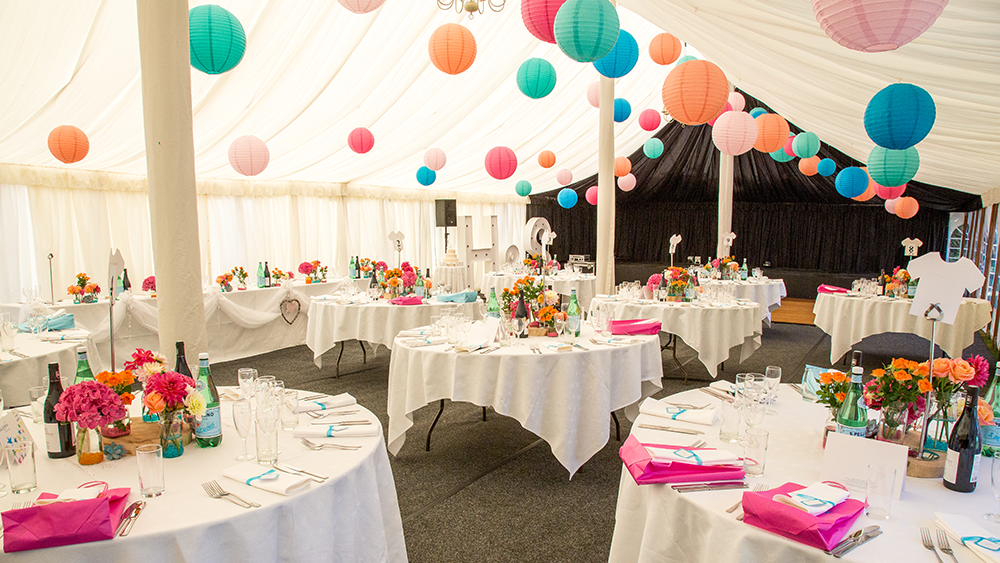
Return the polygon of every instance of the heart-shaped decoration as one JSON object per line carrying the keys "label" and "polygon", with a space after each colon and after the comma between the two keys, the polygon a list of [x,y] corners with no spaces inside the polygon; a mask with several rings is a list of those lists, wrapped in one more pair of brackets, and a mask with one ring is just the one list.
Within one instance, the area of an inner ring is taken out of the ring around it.
{"label": "heart-shaped decoration", "polygon": [[297,299],[285,298],[279,305],[279,309],[282,316],[286,323],[292,325],[299,315],[301,310],[301,304]]}

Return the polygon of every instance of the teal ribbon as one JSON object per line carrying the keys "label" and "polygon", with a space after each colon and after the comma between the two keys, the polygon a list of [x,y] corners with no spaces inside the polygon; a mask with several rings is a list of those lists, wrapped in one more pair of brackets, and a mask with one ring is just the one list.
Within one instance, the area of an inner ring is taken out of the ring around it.
{"label": "teal ribbon", "polygon": [[311,401],[313,402],[320,407],[320,410],[327,410],[327,406],[323,403],[318,401]]}
{"label": "teal ribbon", "polygon": [[335,436],[335,432],[339,432],[340,431],[345,430],[349,427],[345,425],[329,425],[326,436],[331,437]]}
{"label": "teal ribbon", "polygon": [[697,465],[701,466],[703,463],[702,459],[692,450],[677,449],[674,453],[677,457],[693,461]]}
{"label": "teal ribbon", "polygon": [[797,493],[792,496],[797,498],[802,505],[811,508],[818,508],[828,504],[832,507],[836,505],[831,501],[818,498],[800,493]]}
{"label": "teal ribbon", "polygon": [[256,480],[261,479],[266,476],[273,474],[277,475],[277,471],[273,469],[259,475],[251,478],[246,481],[246,484],[249,486],[252,482]]}
{"label": "teal ribbon", "polygon": [[[961,537],[962,543],[968,547],[970,543],[980,548],[994,552],[1000,552],[1000,538],[993,537],[971,536]],[[987,542],[985,546],[983,542]]]}
{"label": "teal ribbon", "polygon": [[678,407],[666,406],[665,409],[665,414],[669,416],[672,420],[677,420],[679,416],[686,412],[688,409]]}

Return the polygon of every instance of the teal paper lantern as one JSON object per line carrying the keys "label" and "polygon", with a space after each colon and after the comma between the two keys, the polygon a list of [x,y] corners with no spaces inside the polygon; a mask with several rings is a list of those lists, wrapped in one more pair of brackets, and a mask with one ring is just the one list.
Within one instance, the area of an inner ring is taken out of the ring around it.
{"label": "teal paper lantern", "polygon": [[557,200],[560,206],[566,209],[574,207],[578,200],[578,196],[576,192],[569,188],[564,188],[557,194]]}
{"label": "teal paper lantern", "polygon": [[847,167],[837,174],[835,181],[835,185],[839,194],[846,198],[853,198],[862,195],[866,190],[869,184],[869,178],[867,173],[862,169],[858,167]]}
{"label": "teal paper lantern", "polygon": [[902,150],[913,146],[925,138],[931,129],[936,119],[936,108],[932,97],[923,89],[912,84],[899,83],[888,86],[880,91],[869,101],[864,114],[864,123],[867,134],[876,144],[887,149]]}
{"label": "teal paper lantern", "polygon": [[686,62],[694,60],[698,60],[697,57],[689,55],[684,55],[686,56],[681,57],[676,61],[676,65],[674,66],[677,66]]}
{"label": "teal paper lantern", "polygon": [[557,45],[568,57],[579,62],[594,62],[608,54],[614,47],[618,39],[620,28],[619,18],[615,7],[607,0],[567,0],[558,11],[554,20],[554,33]]}
{"label": "teal paper lantern", "polygon": [[643,147],[643,151],[647,158],[653,159],[661,156],[664,151],[664,146],[661,140],[656,138],[651,138],[644,143]]}
{"label": "teal paper lantern", "polygon": [[614,122],[620,123],[628,119],[631,113],[631,106],[629,102],[623,98],[615,98],[614,103]]}
{"label": "teal paper lantern", "polygon": [[242,25],[235,15],[220,6],[208,4],[195,7],[189,11],[189,36],[191,64],[197,69],[208,74],[215,75],[229,71],[242,60],[246,49],[246,36]]}
{"label": "teal paper lantern", "polygon": [[541,58],[531,58],[521,64],[518,70],[516,79],[519,90],[525,95],[533,99],[543,98],[552,92],[556,84],[556,72],[554,66],[546,60]]}
{"label": "teal paper lantern", "polygon": [[775,161],[784,163],[792,160],[796,157],[789,154],[782,148],[777,150],[770,153],[769,154]]}
{"label": "teal paper lantern", "polygon": [[751,117],[755,118],[768,112],[765,109],[760,107],[757,107],[752,109],[747,113],[749,113]]}
{"label": "teal paper lantern", "polygon": [[818,153],[820,146],[820,141],[817,135],[811,132],[802,132],[795,136],[792,143],[792,149],[796,156],[800,158],[809,158],[814,156]]}
{"label": "teal paper lantern", "polygon": [[436,181],[436,172],[425,166],[423,166],[418,169],[416,176],[417,180],[420,184],[424,186],[428,186],[432,184]]}
{"label": "teal paper lantern", "polygon": [[833,160],[828,158],[823,158],[817,165],[817,173],[822,176],[827,177],[831,176],[836,170],[836,165]]}
{"label": "teal paper lantern", "polygon": [[532,187],[530,182],[526,180],[521,180],[516,183],[515,188],[516,193],[520,196],[527,196],[531,193]]}
{"label": "teal paper lantern", "polygon": [[605,56],[593,63],[596,70],[605,77],[614,78],[619,78],[629,73],[636,65],[639,55],[639,47],[634,37],[628,31],[620,30],[617,41],[611,51]]}
{"label": "teal paper lantern", "polygon": [[919,167],[919,155],[915,146],[902,150],[894,150],[876,146],[870,153],[868,161],[868,173],[872,180],[882,186],[900,186],[910,181],[915,175]]}

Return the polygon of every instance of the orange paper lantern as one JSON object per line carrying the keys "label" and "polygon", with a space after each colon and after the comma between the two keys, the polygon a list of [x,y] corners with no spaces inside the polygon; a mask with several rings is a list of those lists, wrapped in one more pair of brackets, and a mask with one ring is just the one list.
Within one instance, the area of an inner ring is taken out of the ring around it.
{"label": "orange paper lantern", "polygon": [[630,161],[627,157],[622,156],[615,159],[614,172],[615,176],[619,177],[623,177],[631,172],[632,165]]}
{"label": "orange paper lantern", "polygon": [[723,71],[713,63],[702,60],[693,60],[673,68],[665,80],[662,89],[662,97],[666,111],[677,121],[689,125],[699,125],[707,122],[721,113],[726,104],[729,92],[727,79]]}
{"label": "orange paper lantern", "polygon": [[757,140],[754,144],[754,148],[762,152],[769,153],[774,152],[782,148],[785,144],[789,136],[790,128],[786,120],[781,116],[776,114],[766,113],[759,116],[755,119],[758,129],[758,135]]}
{"label": "orange paper lantern", "polygon": [[915,198],[906,196],[908,197],[900,197],[896,202],[894,211],[897,216],[903,219],[909,219],[916,215],[919,209],[919,203]]}
{"label": "orange paper lantern", "polygon": [[471,31],[461,25],[453,23],[443,25],[432,33],[429,43],[429,53],[431,61],[439,70],[448,74],[456,75],[468,69],[473,63],[476,57],[477,51],[476,41]]}
{"label": "orange paper lantern", "polygon": [[668,33],[661,33],[653,38],[649,45],[649,54],[651,59],[656,63],[660,65],[668,65],[677,60],[680,55],[682,48],[680,40]]}
{"label": "orange paper lantern", "polygon": [[538,161],[540,166],[544,168],[551,168],[556,162],[556,157],[554,153],[549,150],[545,150],[540,153],[538,157]]}
{"label": "orange paper lantern", "polygon": [[821,159],[817,156],[800,159],[798,166],[801,173],[807,176],[812,176],[817,174],[817,165]]}
{"label": "orange paper lantern", "polygon": [[75,126],[69,125],[55,127],[48,136],[48,147],[53,156],[64,163],[74,163],[79,161],[86,157],[90,147],[88,138],[84,132]]}

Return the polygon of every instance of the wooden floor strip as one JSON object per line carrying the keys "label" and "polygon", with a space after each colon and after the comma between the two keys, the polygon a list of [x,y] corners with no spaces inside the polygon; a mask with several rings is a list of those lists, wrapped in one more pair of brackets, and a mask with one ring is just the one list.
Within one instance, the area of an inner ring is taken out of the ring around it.
{"label": "wooden floor strip", "polygon": [[814,324],[815,317],[813,311],[815,300],[807,299],[786,298],[781,300],[781,306],[772,312],[772,322],[778,322],[796,324],[810,325]]}

